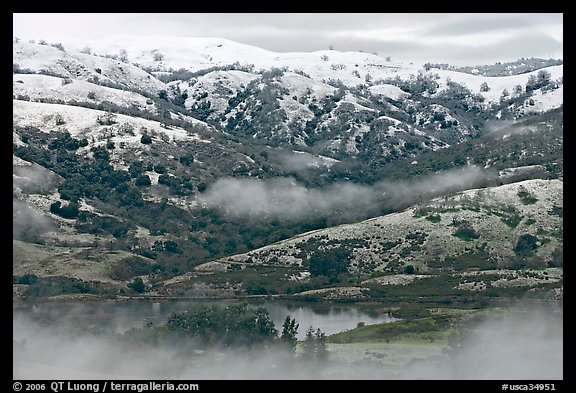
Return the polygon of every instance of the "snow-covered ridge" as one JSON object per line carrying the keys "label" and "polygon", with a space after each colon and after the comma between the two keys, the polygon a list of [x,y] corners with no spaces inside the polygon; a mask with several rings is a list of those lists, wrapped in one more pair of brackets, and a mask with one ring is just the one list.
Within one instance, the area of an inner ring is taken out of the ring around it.
{"label": "snow-covered ridge", "polygon": [[13,96],[22,99],[27,99],[34,101],[49,98],[62,101],[68,103],[72,101],[96,103],[106,101],[124,107],[135,107],[139,109],[154,112],[154,106],[147,103],[147,98],[139,94],[129,91],[115,89],[80,80],[74,80],[73,82],[65,84],[63,78],[45,75],[31,74],[13,74]]}
{"label": "snow-covered ridge", "polygon": [[[538,71],[517,75],[501,77],[488,77],[449,70],[432,69],[426,72],[422,64],[397,62],[391,59],[364,52],[341,52],[333,50],[306,52],[278,53],[220,38],[152,36],[142,37],[123,35],[88,41],[70,40],[64,43],[65,52],[51,46],[20,42],[13,44],[13,62],[24,68],[54,72],[60,75],[74,74],[75,78],[86,79],[96,77],[103,79],[109,78],[119,83],[149,91],[160,91],[167,86],[138,67],[163,71],[185,69],[191,72],[234,64],[245,66],[254,66],[254,72],[278,68],[300,73],[319,83],[337,80],[349,86],[372,85],[371,92],[395,99],[406,98],[407,94],[391,85],[381,85],[378,80],[398,77],[408,79],[421,73],[438,75],[439,92],[447,87],[448,80],[464,85],[474,93],[480,93],[487,102],[498,102],[504,89],[510,92],[518,85],[524,86],[531,75],[536,75]],[[553,81],[563,77],[563,64],[546,68]],[[490,90],[480,92],[480,87],[485,82]],[[119,56],[124,62],[101,56]],[[89,47],[91,54],[80,53]],[[94,72],[97,67],[100,71],[99,75]]]}
{"label": "snow-covered ridge", "polygon": [[[115,115],[115,125],[100,125],[97,119],[107,112],[80,107],[67,105],[31,102],[17,100],[13,100],[13,124],[23,127],[28,126],[36,127],[45,132],[49,132],[53,130],[66,131],[76,138],[92,138],[103,143],[109,139],[118,143],[122,142],[139,146],[141,136],[145,132],[151,135],[157,135],[159,139],[164,135],[171,140],[201,140],[199,136],[175,127],[165,128],[158,122],[119,114]],[[125,127],[121,130],[116,130],[122,126]],[[57,116],[61,121],[56,121]]]}
{"label": "snow-covered ridge", "polygon": [[166,85],[137,66],[108,58],[90,55],[74,51],[60,50],[52,46],[20,42],[13,44],[13,65],[23,70],[69,78],[99,82],[112,82],[129,89],[147,91],[151,93],[156,93],[166,89]]}
{"label": "snow-covered ridge", "polygon": [[[128,110],[119,112],[139,117],[144,111],[160,117],[184,120],[194,123],[193,117],[232,134],[244,134],[247,129],[253,138],[276,138],[280,144],[313,146],[315,154],[331,155],[335,158],[364,153],[378,144],[382,155],[401,154],[415,155],[420,151],[461,142],[478,133],[467,113],[454,111],[458,103],[435,101],[435,97],[441,96],[452,81],[469,88],[463,100],[474,110],[485,110],[489,116],[515,118],[556,108],[563,104],[563,65],[548,67],[549,83],[545,89],[537,89],[529,96],[523,92],[529,79],[537,76],[540,70],[525,74],[502,77],[487,77],[450,70],[424,69],[423,65],[397,62],[390,58],[362,52],[342,52],[329,50],[307,53],[277,53],[224,39],[156,36],[145,37],[117,36],[99,40],[64,42],[62,47],[21,42],[13,44],[13,98],[24,101],[68,104],[87,102],[91,107],[108,102]],[[504,90],[509,92],[510,107],[499,106]],[[438,143],[424,143],[424,136]],[[373,143],[362,145],[364,139]],[[426,81],[425,92],[420,88]]]}

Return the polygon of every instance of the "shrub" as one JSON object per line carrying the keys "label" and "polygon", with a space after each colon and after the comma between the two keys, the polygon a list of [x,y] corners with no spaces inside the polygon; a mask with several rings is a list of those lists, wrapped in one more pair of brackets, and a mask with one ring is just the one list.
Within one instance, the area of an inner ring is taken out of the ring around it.
{"label": "shrub", "polygon": [[136,277],[129,285],[128,283],[128,287],[132,289],[136,292],[138,293],[142,293],[145,292],[146,288],[144,283],[142,279],[140,277]]}
{"label": "shrub", "polygon": [[524,234],[519,237],[514,250],[517,255],[522,256],[528,256],[534,254],[539,247],[538,242],[538,238],[532,235],[528,234]]}
{"label": "shrub", "polygon": [[141,187],[145,186],[149,186],[151,185],[151,181],[148,175],[142,175],[138,177],[137,177],[135,181],[135,185]]}
{"label": "shrub", "polygon": [[535,204],[538,200],[538,198],[536,197],[527,190],[524,186],[520,186],[518,189],[517,195],[518,195],[524,205]]}
{"label": "shrub", "polygon": [[116,115],[112,113],[106,113],[97,117],[97,123],[101,125],[112,125],[116,123]]}
{"label": "shrub", "polygon": [[126,280],[131,279],[136,276],[144,275],[149,274],[152,270],[152,266],[141,258],[137,257],[130,257],[117,261],[111,265],[110,277],[115,280]]}
{"label": "shrub", "polygon": [[352,255],[351,251],[348,249],[340,247],[341,248],[335,248],[322,251],[319,250],[313,253],[309,258],[309,270],[312,276],[319,276],[321,275],[332,278],[336,278],[339,274],[347,272],[349,262],[350,262]]}
{"label": "shrub", "polygon": [[56,201],[50,205],[50,212],[51,212],[63,218],[72,219],[78,217],[79,211],[79,207],[77,203],[71,201],[67,206],[62,207],[60,201]]}
{"label": "shrub", "polygon": [[475,239],[478,239],[480,236],[477,231],[473,228],[472,224],[467,221],[461,221],[458,228],[453,234],[453,236],[457,237],[463,240],[468,241]]}
{"label": "shrub", "polygon": [[143,134],[141,138],[141,143],[144,144],[151,144],[152,142],[152,138],[151,136],[147,134]]}

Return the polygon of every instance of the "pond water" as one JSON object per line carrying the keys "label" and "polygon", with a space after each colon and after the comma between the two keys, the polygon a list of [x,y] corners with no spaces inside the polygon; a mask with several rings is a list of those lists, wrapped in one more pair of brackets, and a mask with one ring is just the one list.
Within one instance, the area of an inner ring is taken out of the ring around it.
{"label": "pond water", "polygon": [[[118,302],[110,301],[88,302],[70,302],[46,303],[14,308],[14,316],[22,315],[31,315],[46,322],[63,323],[69,322],[87,328],[96,328],[117,333],[121,333],[129,329],[142,327],[148,324],[159,326],[165,323],[173,312],[183,312],[196,306],[217,304],[224,306],[241,303],[234,300],[219,300],[205,301],[199,300],[141,301]],[[355,328],[359,322],[363,322],[367,325],[371,324],[392,322],[396,319],[390,315],[388,310],[380,306],[374,305],[350,304],[332,304],[288,301],[271,301],[249,301],[249,306],[266,308],[277,329],[281,331],[284,320],[288,315],[296,319],[299,324],[298,337],[302,340],[309,325],[315,329],[319,328],[328,335]]]}

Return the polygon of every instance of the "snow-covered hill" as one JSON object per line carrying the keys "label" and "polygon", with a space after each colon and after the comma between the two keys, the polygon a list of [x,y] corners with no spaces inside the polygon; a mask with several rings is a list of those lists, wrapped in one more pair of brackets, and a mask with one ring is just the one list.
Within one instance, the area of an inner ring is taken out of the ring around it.
{"label": "snow-covered hill", "polygon": [[[563,103],[563,65],[546,68],[546,83],[525,95],[526,86],[541,70],[519,75],[488,77],[450,70],[424,68],[421,64],[395,62],[390,58],[362,52],[321,51],[310,53],[277,53],[223,39],[152,36],[146,37],[117,36],[99,40],[65,42],[63,47],[20,42],[13,45],[14,79],[14,98],[45,102],[85,101],[95,104],[105,102],[158,114],[165,110],[149,99],[159,96],[180,106],[192,116],[235,134],[248,135],[255,139],[272,139],[274,144],[311,147],[316,153],[340,158],[347,155],[373,155],[361,144],[365,134],[371,134],[369,140],[382,139],[381,131],[371,121],[386,116],[400,122],[396,132],[412,134],[418,130],[439,141],[436,145],[457,143],[479,134],[478,111],[493,112],[482,117],[500,119],[507,116],[515,118],[556,108]],[[425,151],[429,146],[422,141],[406,136],[379,144],[379,152],[414,155],[417,151],[404,149],[405,143],[414,143]],[[182,117],[169,108],[171,118]],[[32,72],[45,75],[23,75]],[[458,110],[464,101],[464,111]],[[400,147],[392,149],[389,143]]]}
{"label": "snow-covered hill", "polygon": [[[148,287],[160,288],[172,278],[195,279],[213,267],[235,270],[262,264],[296,270],[289,274],[306,273],[309,251],[326,251],[339,244],[351,255],[350,272],[360,275],[402,273],[411,265],[422,272],[473,267],[508,267],[519,255],[515,248],[523,235],[535,253],[521,263],[562,263],[562,180],[537,180],[449,195],[445,187],[434,182],[413,190],[406,186],[438,173],[449,189],[454,184],[445,170],[471,168],[478,173],[470,182],[457,185],[458,190],[534,178],[557,179],[562,177],[563,65],[557,65],[518,75],[491,77],[397,61],[369,53],[326,50],[310,53],[276,53],[223,39],[120,36],[97,40],[57,44],[13,43],[13,186],[15,239],[20,240],[17,275],[23,275],[57,252],[62,269],[42,265],[38,277],[57,275],[111,283],[125,291],[127,281],[119,281],[110,275],[110,268],[136,269],[125,274],[131,279],[142,273]],[[118,261],[102,257],[97,271],[90,253],[106,255],[119,251]],[[375,217],[417,202],[423,203],[403,212]],[[67,255],[82,261],[70,274]],[[150,259],[145,267],[131,258],[137,254]],[[244,217],[240,205],[259,214]],[[294,208],[277,211],[281,200]],[[385,192],[373,186],[391,183]],[[424,202],[445,192],[444,198]],[[88,255],[82,247],[93,247]]]}
{"label": "snow-covered hill", "polygon": [[[350,247],[352,257],[349,270],[366,274],[374,271],[399,273],[407,265],[417,266],[420,272],[429,272],[438,266],[434,259],[441,258],[447,261],[458,255],[480,253],[485,260],[481,264],[494,263],[493,267],[507,268],[514,258],[514,249],[521,235],[529,234],[546,240],[538,247],[538,255],[546,261],[559,245],[558,233],[562,233],[562,218],[551,209],[562,209],[563,181],[530,180],[492,188],[468,190],[449,197],[443,197],[410,208],[404,211],[355,223],[310,232],[246,253],[224,258],[198,267],[199,272],[215,263],[224,270],[234,264],[258,264],[284,266],[305,266],[305,261],[310,257],[307,251],[326,250],[342,247]],[[459,237],[454,235],[462,224],[467,222],[476,234],[473,239]],[[520,197],[523,192],[534,198],[535,202],[528,204]]]}

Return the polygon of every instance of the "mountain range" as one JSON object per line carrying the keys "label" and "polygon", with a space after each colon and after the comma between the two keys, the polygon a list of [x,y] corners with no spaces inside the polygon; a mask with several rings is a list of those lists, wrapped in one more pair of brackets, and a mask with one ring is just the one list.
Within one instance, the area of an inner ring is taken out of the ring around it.
{"label": "mountain range", "polygon": [[483,293],[495,297],[518,290],[549,291],[549,296],[562,296],[563,60],[523,59],[509,63],[456,68],[441,64],[400,63],[389,56],[360,52],[276,53],[223,39],[119,36],[88,43],[13,42],[13,260],[15,297],[101,296],[221,296],[276,295],[337,298],[377,298],[402,295],[416,283],[423,283],[429,296],[442,281],[448,296]]}

